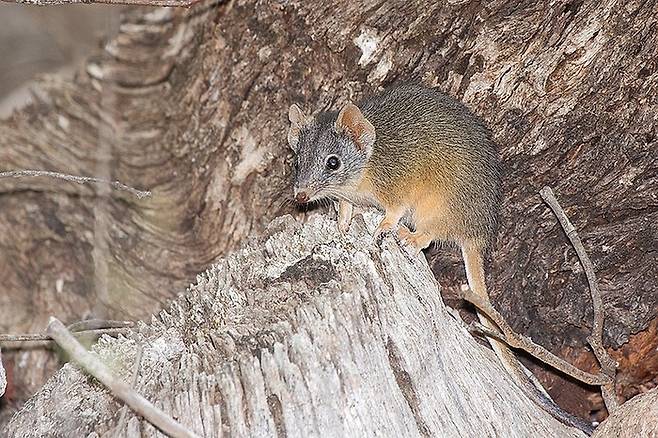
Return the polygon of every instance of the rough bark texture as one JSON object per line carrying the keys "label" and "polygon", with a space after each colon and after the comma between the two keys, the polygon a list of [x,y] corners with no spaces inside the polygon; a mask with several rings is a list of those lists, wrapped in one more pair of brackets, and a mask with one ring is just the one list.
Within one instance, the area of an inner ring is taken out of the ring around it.
{"label": "rough bark texture", "polygon": [[[42,330],[50,313],[70,322],[88,315],[145,318],[210,263],[281,214],[280,201],[290,180],[285,135],[287,105],[296,101],[309,110],[328,109],[399,80],[418,79],[457,96],[489,122],[500,145],[506,171],[502,226],[489,279],[494,301],[515,328],[576,363],[591,368],[594,364],[583,343],[592,319],[584,275],[559,226],[537,194],[542,185],[550,183],[579,231],[597,269],[607,309],[605,345],[617,350],[639,339],[632,351],[647,351],[622,367],[643,363],[643,381],[628,383],[637,387],[655,377],[658,364],[640,333],[656,321],[658,307],[656,241],[658,167],[657,146],[658,42],[656,2],[597,1],[533,2],[412,2],[400,1],[330,2],[236,0],[203,4],[189,11],[134,11],[124,16],[119,34],[69,82],[54,77],[43,82],[33,104],[0,125],[0,161],[2,169],[38,168],[117,179],[155,192],[154,199],[140,203],[116,194],[42,180],[0,181],[0,273],[5,293],[0,296],[0,327],[4,332]],[[23,395],[39,386],[55,362],[47,356],[24,351],[6,361]],[[441,283],[456,287],[465,280],[456,259],[433,253],[429,255]],[[575,401],[569,383],[559,382],[550,390],[559,397],[566,387],[573,399],[561,401],[583,416],[601,406],[588,401],[585,389]]]}
{"label": "rough bark texture", "polygon": [[[195,285],[127,339],[105,339],[94,350],[122,379],[130,380],[138,344],[144,348],[135,388],[201,436],[264,437],[272,436],[389,437],[439,436],[576,437],[585,435],[558,422],[523,395],[496,360],[495,354],[473,340],[463,323],[444,306],[430,268],[423,256],[410,256],[390,237],[378,246],[371,236],[378,218],[369,215],[366,223],[360,215],[345,238],[335,236],[336,222],[318,214],[303,225],[287,215],[274,222],[262,240],[254,241],[203,273]],[[14,417],[5,432],[7,437],[62,437],[95,435],[138,437],[157,435],[152,427],[130,411],[125,424],[118,422],[123,409],[105,390],[68,364]]]}

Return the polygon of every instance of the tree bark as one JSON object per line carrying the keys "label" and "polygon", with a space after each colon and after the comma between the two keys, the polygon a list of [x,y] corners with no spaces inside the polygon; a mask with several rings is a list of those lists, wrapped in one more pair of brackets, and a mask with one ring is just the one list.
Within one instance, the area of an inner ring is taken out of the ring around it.
{"label": "tree bark", "polygon": [[[52,313],[68,323],[86,317],[143,318],[162,306],[209,264],[264,228],[268,222],[290,209],[280,207],[291,177],[285,136],[287,107],[295,101],[309,110],[332,108],[401,80],[421,80],[461,99],[489,122],[500,145],[506,171],[502,226],[490,273],[490,286],[496,305],[516,329],[590,371],[596,366],[584,344],[592,320],[584,276],[562,230],[536,194],[543,185],[551,183],[595,262],[607,313],[604,341],[621,362],[621,395],[627,397],[658,374],[658,359],[650,354],[655,337],[641,335],[656,324],[658,263],[655,256],[658,171],[656,144],[658,37],[655,31],[656,2],[576,1],[549,3],[499,1],[485,6],[476,1],[444,2],[276,2],[236,0],[228,2],[207,2],[187,11],[163,9],[135,10],[124,15],[119,33],[69,81],[55,76],[42,81],[31,105],[0,124],[0,170],[41,169],[114,179],[155,193],[152,200],[139,201],[118,193],[37,179],[0,180],[0,273],[5,291],[0,297],[0,329],[9,332],[41,330]],[[20,399],[38,388],[57,364],[52,356],[25,351],[5,356]],[[587,401],[588,391],[558,382],[550,390],[570,411],[584,415],[599,407]],[[454,291],[465,279],[456,258],[432,252],[428,254],[440,281]]]}
{"label": "tree bark", "polygon": [[[275,221],[263,237],[209,268],[186,293],[125,339],[105,339],[94,349],[98,357],[128,382],[139,345],[143,349],[135,389],[200,436],[300,436],[405,436],[435,436],[584,437],[580,431],[568,428],[534,405],[510,379],[491,351],[474,341],[462,321],[443,305],[438,288],[424,256],[410,256],[390,237],[379,246],[371,236],[378,219],[370,214],[367,223],[359,215],[345,238],[336,236],[336,222],[318,214],[304,226],[287,215]],[[67,365],[13,418],[5,432],[7,437],[74,436],[154,436],[154,429],[131,411],[123,424],[119,420],[123,408],[100,385],[87,379],[77,367]]]}

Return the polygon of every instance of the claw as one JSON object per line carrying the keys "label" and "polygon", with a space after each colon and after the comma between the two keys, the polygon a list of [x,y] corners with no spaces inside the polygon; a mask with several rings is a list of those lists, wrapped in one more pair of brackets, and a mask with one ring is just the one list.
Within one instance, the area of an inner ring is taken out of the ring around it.
{"label": "claw", "polygon": [[398,225],[398,223],[404,212],[404,210],[399,208],[391,210],[387,209],[384,217],[379,224],[376,229],[374,235],[376,241],[380,243],[384,235],[391,233],[395,231]]}
{"label": "claw", "polygon": [[339,233],[343,235],[343,236],[346,235],[349,229],[351,221],[351,218],[339,217],[337,221],[337,226]]}
{"label": "claw", "polygon": [[390,223],[383,221],[377,226],[377,227],[375,231],[374,236],[376,240],[380,241],[385,235],[390,234],[394,231],[394,225]]}
{"label": "claw", "polygon": [[422,250],[418,242],[417,236],[405,227],[401,227],[398,231],[398,237],[401,244],[405,250],[412,253],[412,255],[418,255]]}

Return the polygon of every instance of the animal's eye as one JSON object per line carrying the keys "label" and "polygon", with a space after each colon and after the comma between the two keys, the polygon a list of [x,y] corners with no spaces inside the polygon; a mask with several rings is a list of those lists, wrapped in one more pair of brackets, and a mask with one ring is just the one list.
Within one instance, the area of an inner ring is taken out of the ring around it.
{"label": "animal's eye", "polygon": [[338,169],[339,168],[341,164],[339,158],[335,155],[331,155],[327,157],[326,164],[327,169],[334,171]]}

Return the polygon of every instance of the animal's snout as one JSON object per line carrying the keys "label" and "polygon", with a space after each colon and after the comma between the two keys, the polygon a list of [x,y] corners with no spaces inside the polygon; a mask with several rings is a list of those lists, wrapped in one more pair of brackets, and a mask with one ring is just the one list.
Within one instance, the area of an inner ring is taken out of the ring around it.
{"label": "animal's snout", "polygon": [[307,192],[303,191],[299,191],[295,196],[295,199],[297,203],[303,204],[308,202],[309,201],[309,197]]}

